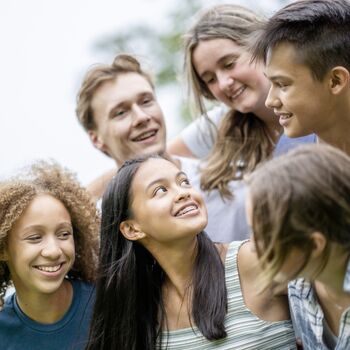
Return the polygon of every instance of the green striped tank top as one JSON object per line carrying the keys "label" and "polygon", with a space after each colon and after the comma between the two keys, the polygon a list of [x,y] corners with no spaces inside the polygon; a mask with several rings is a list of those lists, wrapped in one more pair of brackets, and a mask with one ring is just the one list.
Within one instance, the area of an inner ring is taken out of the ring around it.
{"label": "green striped tank top", "polygon": [[273,322],[262,320],[252,313],[245,305],[241,290],[237,264],[237,255],[239,248],[243,242],[232,242],[229,246],[225,263],[225,277],[228,295],[228,312],[226,316],[225,323],[227,333],[227,337],[223,339],[215,341],[209,341],[201,334],[197,327],[176,330],[162,333],[162,343],[157,345],[157,349],[180,350],[227,350],[231,349],[242,350],[283,350],[296,349],[294,334],[291,321],[283,321]]}

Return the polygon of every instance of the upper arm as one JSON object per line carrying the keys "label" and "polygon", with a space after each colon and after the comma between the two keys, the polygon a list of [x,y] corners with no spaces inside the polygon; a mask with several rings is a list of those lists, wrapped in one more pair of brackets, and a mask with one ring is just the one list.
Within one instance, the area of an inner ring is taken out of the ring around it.
{"label": "upper arm", "polygon": [[187,146],[180,135],[179,135],[175,137],[175,138],[168,142],[167,147],[167,152],[172,155],[176,155],[178,156],[194,158],[195,156]]}

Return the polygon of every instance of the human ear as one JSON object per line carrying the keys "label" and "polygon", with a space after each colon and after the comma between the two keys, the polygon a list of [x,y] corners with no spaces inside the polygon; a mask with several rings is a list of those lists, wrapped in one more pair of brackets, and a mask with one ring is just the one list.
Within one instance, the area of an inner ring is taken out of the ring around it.
{"label": "human ear", "polygon": [[310,237],[313,243],[313,249],[311,255],[311,256],[315,258],[321,256],[324,251],[325,247],[326,247],[327,241],[326,237],[320,232],[313,232]]}
{"label": "human ear", "polygon": [[106,145],[104,143],[101,138],[98,134],[96,130],[89,130],[88,133],[90,139],[95,148],[96,148],[101,151],[108,154]]}
{"label": "human ear", "polygon": [[350,73],[349,72],[346,68],[341,66],[337,66],[332,69],[330,74],[330,78],[329,83],[330,81],[330,87],[331,91],[333,94],[337,94],[341,93],[344,89],[345,88],[349,86],[350,77]]}
{"label": "human ear", "polygon": [[141,239],[145,237],[146,236],[144,232],[142,232],[138,225],[132,220],[127,220],[122,222],[121,221],[120,227],[119,225],[120,230],[125,238],[132,241],[136,241]]}

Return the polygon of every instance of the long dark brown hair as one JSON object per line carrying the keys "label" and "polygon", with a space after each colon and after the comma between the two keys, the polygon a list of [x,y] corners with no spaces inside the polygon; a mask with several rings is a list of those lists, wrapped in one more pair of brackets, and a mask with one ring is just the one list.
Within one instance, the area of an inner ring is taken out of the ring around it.
{"label": "long dark brown hair", "polygon": [[[132,217],[131,207],[132,199],[132,181],[141,164],[152,156],[146,156],[125,162],[109,185],[104,195],[102,206],[101,245],[97,293],[89,341],[88,350],[105,350],[109,349],[128,350],[148,350],[155,349],[157,342],[161,343],[162,328],[166,320],[162,297],[162,290],[165,274],[162,268],[148,251],[142,245],[137,242],[127,240],[120,231],[120,223]],[[225,283],[224,267],[217,249],[204,232],[197,234],[197,251],[192,279],[193,289],[192,314],[194,322],[204,336],[209,340],[220,339],[226,336],[224,321],[227,310],[227,293]]]}

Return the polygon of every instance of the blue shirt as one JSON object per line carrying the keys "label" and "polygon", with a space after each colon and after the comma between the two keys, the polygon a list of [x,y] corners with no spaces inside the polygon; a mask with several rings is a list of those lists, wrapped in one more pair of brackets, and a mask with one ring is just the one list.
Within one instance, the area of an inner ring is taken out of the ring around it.
{"label": "blue shirt", "polygon": [[13,350],[75,350],[84,349],[88,338],[89,326],[92,314],[92,308],[94,300],[94,287],[87,283],[81,281],[71,280],[73,288],[73,298],[72,303],[69,309],[62,319],[55,323],[51,324],[41,324],[29,318],[19,307],[16,300],[16,293],[14,293],[6,299],[4,308],[0,313],[0,349]]}
{"label": "blue shirt", "polygon": [[[324,340],[324,322],[323,324],[324,315],[323,311],[318,301],[317,296],[313,287],[312,284],[304,279],[298,279],[289,283],[288,288],[289,300],[296,336],[302,339],[303,350],[329,350]],[[335,350],[343,350],[350,349],[350,307],[343,312],[340,321],[339,333],[336,345]],[[344,280],[344,290],[348,292],[349,288],[350,268],[350,259],[349,261],[346,274]]]}
{"label": "blue shirt", "polygon": [[315,134],[311,134],[306,136],[294,138],[290,138],[283,134],[282,134],[275,148],[274,152],[274,156],[276,156],[287,153],[290,150],[298,146],[305,144],[311,143],[315,143],[317,142],[317,138]]}

